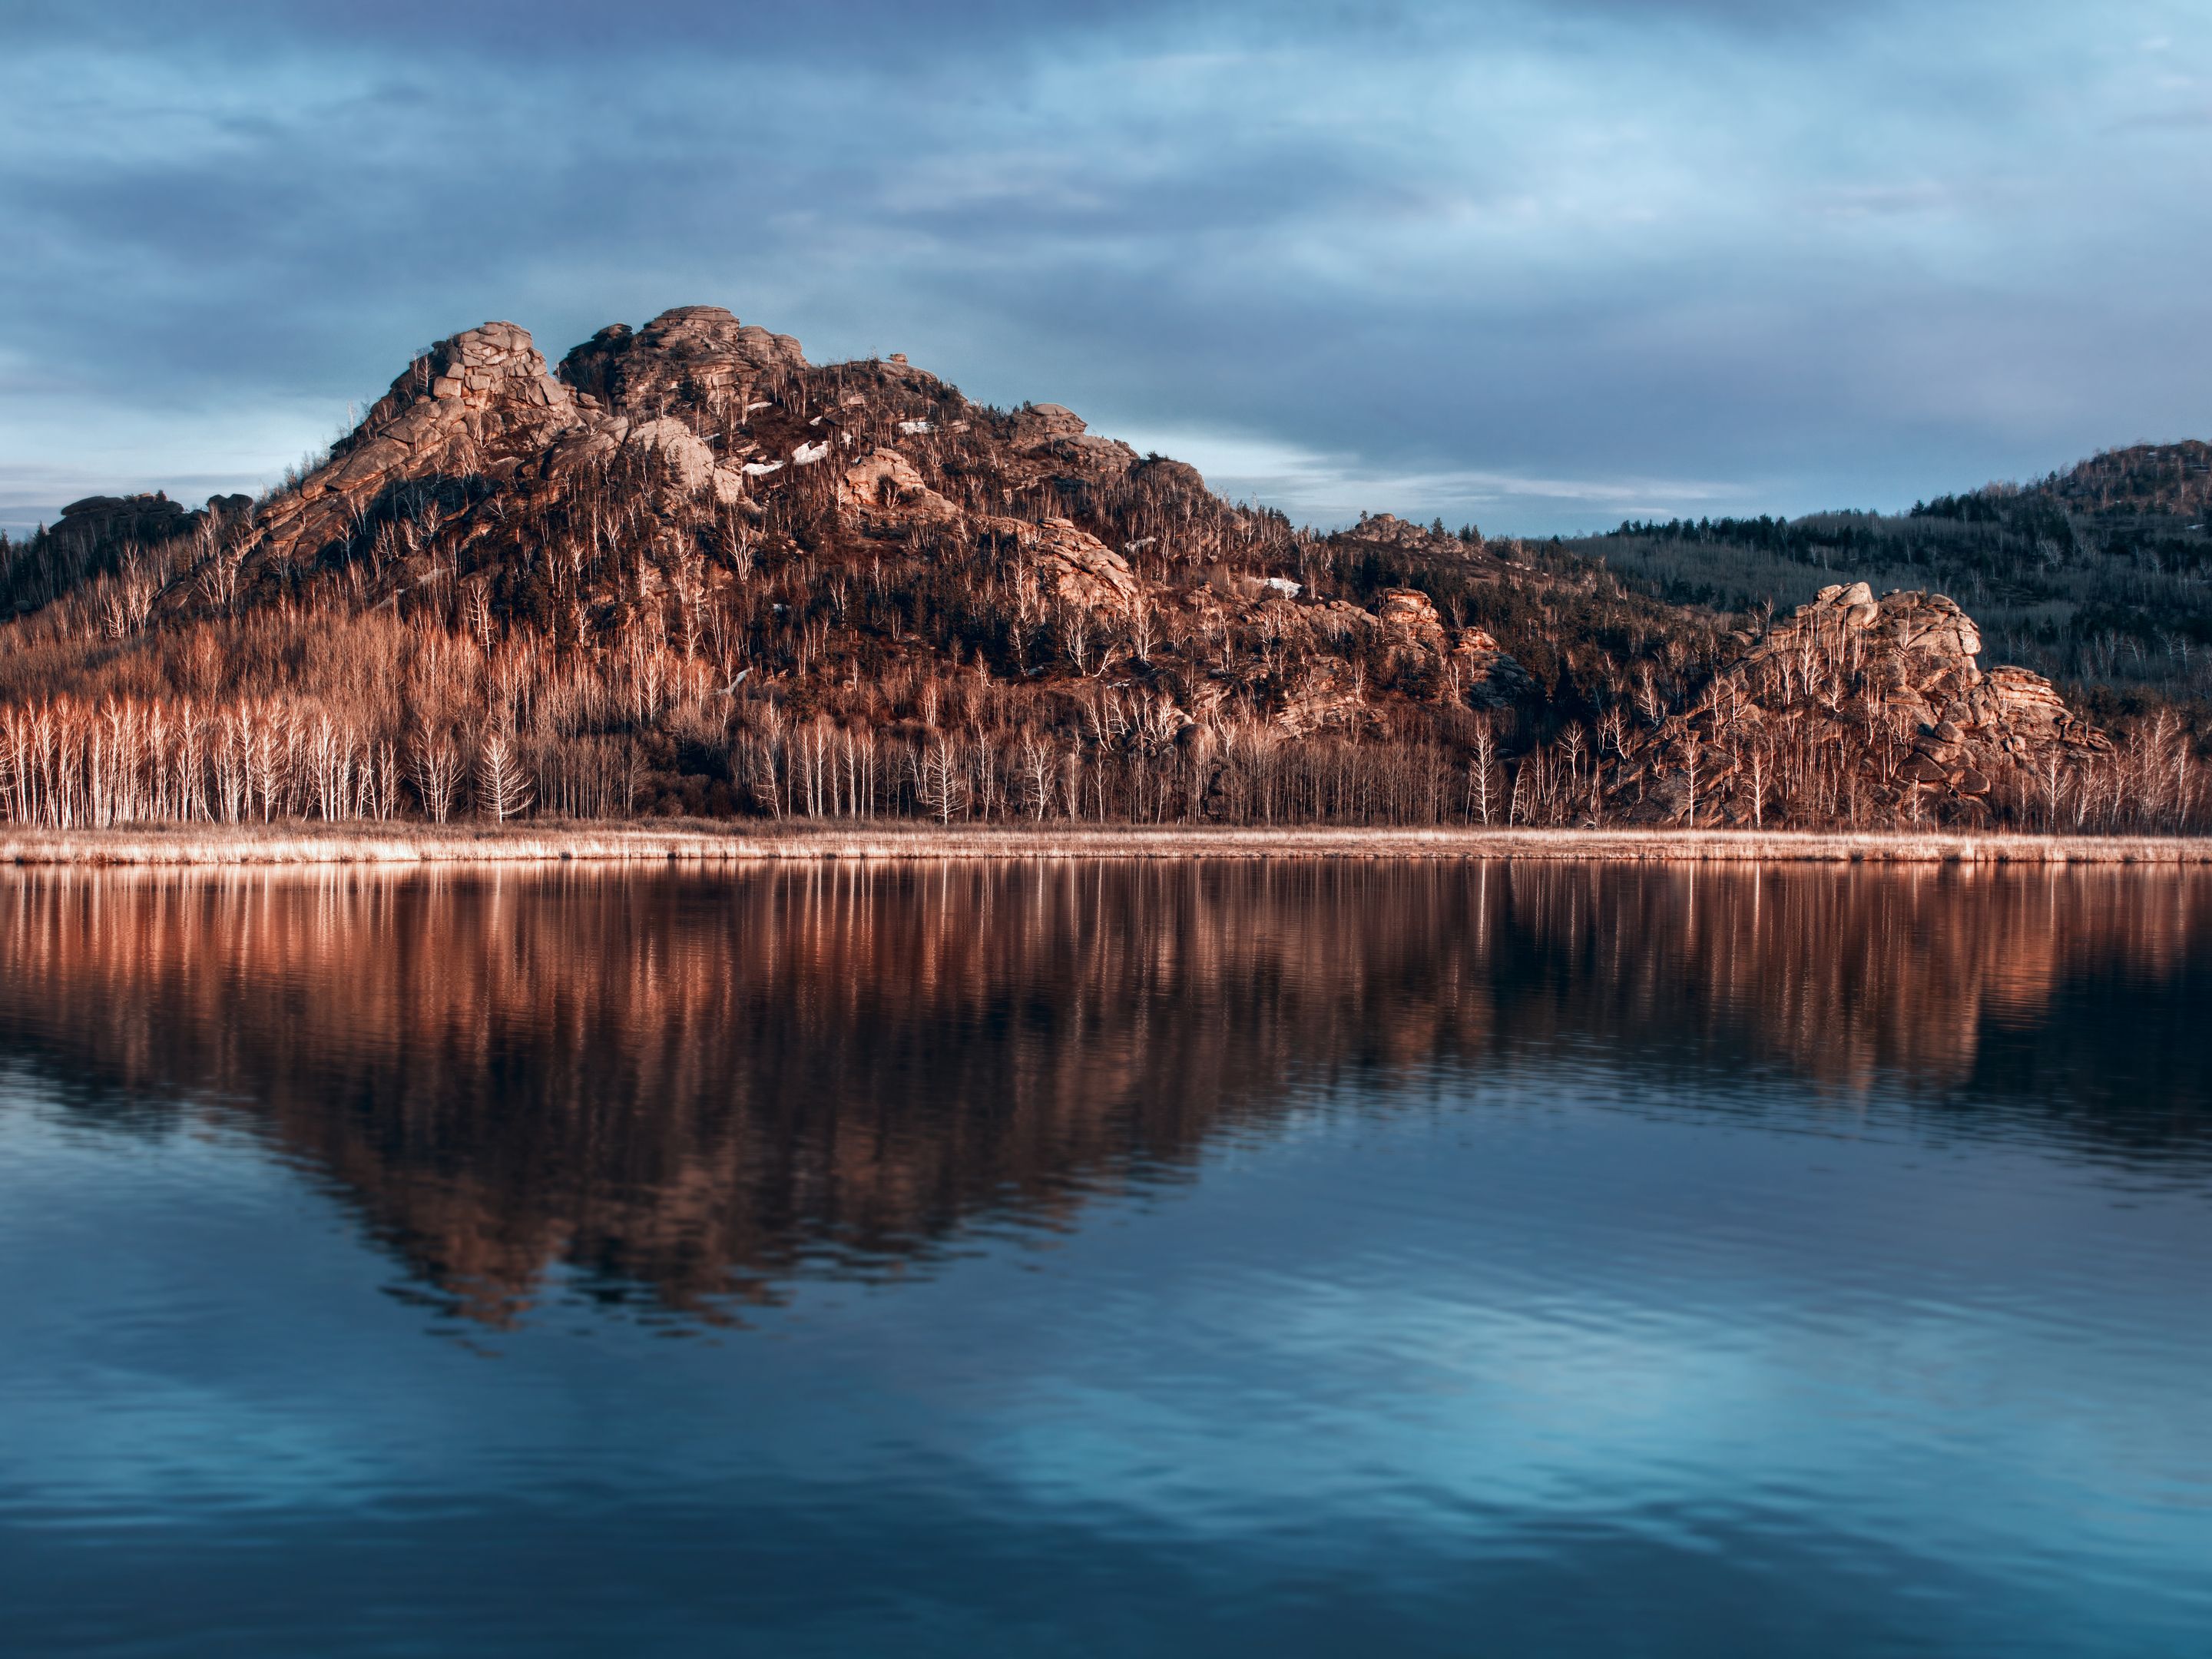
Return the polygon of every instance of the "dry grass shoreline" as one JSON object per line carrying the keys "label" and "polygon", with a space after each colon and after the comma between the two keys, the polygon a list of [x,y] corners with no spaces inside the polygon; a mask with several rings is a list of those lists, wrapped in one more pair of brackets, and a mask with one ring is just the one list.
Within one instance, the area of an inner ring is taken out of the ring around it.
{"label": "dry grass shoreline", "polygon": [[1669,862],[1814,862],[2212,865],[2212,837],[2058,836],[1986,833],[1512,829],[1206,828],[1059,824],[941,828],[910,823],[778,823],[548,824],[511,826],[392,824],[147,827],[64,831],[0,827],[0,861],[21,866],[250,866],[516,864],[564,861],[720,863],[787,860],[1229,859],[1589,860]]}

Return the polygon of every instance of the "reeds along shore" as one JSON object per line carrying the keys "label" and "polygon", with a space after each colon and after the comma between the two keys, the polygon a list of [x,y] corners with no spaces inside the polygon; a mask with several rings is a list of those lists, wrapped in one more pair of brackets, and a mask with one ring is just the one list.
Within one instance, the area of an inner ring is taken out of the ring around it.
{"label": "reeds along shore", "polygon": [[758,860],[1050,859],[1512,859],[1680,862],[2075,863],[2212,866],[2212,837],[2055,836],[2014,834],[1631,830],[1297,828],[1266,830],[1099,826],[938,828],[906,823],[763,828],[681,823],[665,827],[550,824],[541,821],[519,827],[291,825],[0,831],[0,861],[22,866],[468,865],[567,861],[736,863]]}

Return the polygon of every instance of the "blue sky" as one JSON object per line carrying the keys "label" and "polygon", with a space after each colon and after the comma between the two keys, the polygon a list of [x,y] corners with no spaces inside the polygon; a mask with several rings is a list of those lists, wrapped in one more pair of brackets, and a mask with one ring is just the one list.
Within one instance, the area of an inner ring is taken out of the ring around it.
{"label": "blue sky", "polygon": [[703,3],[60,4],[0,0],[0,525],[93,490],[161,487],[187,499],[263,483],[339,429],[428,340],[495,316],[528,326],[551,356],[605,323],[707,301],[799,337],[814,360],[902,349],[981,399],[1063,401],[1106,432],[1195,461],[1218,487],[1328,524],[1369,507],[1527,533],[1598,526],[1627,516],[1876,506],[2051,468],[2118,443],[2212,434],[2212,7],[2154,0],[2090,5],[1636,0],[1483,5]]}

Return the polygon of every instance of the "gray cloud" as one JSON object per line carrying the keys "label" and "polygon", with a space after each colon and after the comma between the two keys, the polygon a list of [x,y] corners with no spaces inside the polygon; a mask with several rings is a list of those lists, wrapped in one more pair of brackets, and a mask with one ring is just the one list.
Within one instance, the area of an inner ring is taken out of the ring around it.
{"label": "gray cloud", "polygon": [[96,473],[120,486],[272,473],[382,387],[416,345],[493,315],[523,322],[553,355],[603,323],[703,300],[800,336],[815,357],[903,349],[985,398],[1067,401],[1105,429],[1171,434],[1318,518],[1358,504],[1534,531],[1607,522],[1626,501],[1709,511],[1885,504],[2062,463],[2100,445],[2204,429],[2202,269],[2212,244],[2190,130],[2149,118],[2203,107],[2212,32],[2185,8],[2140,0],[2087,17],[2064,7],[1896,9],[1699,3],[1456,8],[897,5],[601,8],[578,3],[296,8],[249,1],[228,6],[16,7],[0,29],[0,440],[21,501]]}

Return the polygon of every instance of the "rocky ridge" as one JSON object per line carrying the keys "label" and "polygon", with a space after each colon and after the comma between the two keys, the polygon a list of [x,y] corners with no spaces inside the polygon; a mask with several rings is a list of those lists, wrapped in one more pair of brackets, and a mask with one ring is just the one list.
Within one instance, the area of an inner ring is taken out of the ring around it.
{"label": "rocky ridge", "polygon": [[[1649,822],[1761,823],[1783,776],[1830,817],[1862,811],[1973,819],[2111,751],[2039,675],[1978,665],[1980,631],[1949,599],[1837,584],[1759,636],[1732,636],[1717,614],[1628,597],[1596,567],[1378,514],[1327,537],[1213,496],[1194,469],[1101,436],[1059,404],[993,410],[902,357],[816,366],[794,341],[709,306],[602,329],[551,368],[524,329],[496,321],[453,336],[416,357],[323,464],[257,506],[234,500],[192,514],[160,497],[76,503],[54,533],[87,547],[170,544],[197,529],[210,550],[169,562],[157,606],[106,602],[111,637],[129,638],[143,609],[179,625],[340,593],[347,605],[469,629],[486,653],[509,639],[599,678],[572,738],[625,741],[681,703],[691,736],[664,745],[728,753],[730,726],[799,719],[935,731],[947,685],[961,707],[1152,756],[1165,742],[1198,757],[1231,753],[1231,728],[1285,741],[1422,745],[1458,758],[1562,741],[1575,811]],[[1808,785],[1808,755],[1844,758]]]}
{"label": "rocky ridge", "polygon": [[[411,364],[325,463],[263,509],[247,557],[250,571],[311,563],[347,546],[394,489],[467,477],[512,493],[551,496],[581,467],[628,459],[646,464],[644,482],[671,520],[705,501],[759,520],[766,499],[799,485],[805,471],[830,462],[838,516],[865,538],[899,538],[920,528],[969,538],[995,537],[1022,553],[1042,597],[1115,623],[1146,602],[1185,607],[1214,627],[1262,615],[1262,624],[1310,644],[1371,632],[1395,655],[1454,673],[1477,706],[1503,707],[1534,685],[1493,636],[1480,628],[1446,630],[1428,599],[1415,591],[1392,592],[1379,615],[1351,605],[1297,603],[1300,583],[1285,577],[1244,577],[1191,592],[1139,576],[1128,555],[1062,514],[1024,509],[1048,482],[1101,490],[1136,483],[1203,493],[1196,471],[1090,433],[1081,417],[1057,404],[1030,404],[1004,416],[970,404],[945,383],[902,361],[814,369],[793,338],[746,324],[718,307],[687,307],[665,313],[640,329],[612,325],[568,354],[552,374],[526,332],[511,323],[492,322],[444,340]],[[931,484],[917,461],[949,439],[966,440],[963,475],[984,471],[989,503],[956,502]],[[1352,702],[1326,712],[1310,684],[1294,693],[1285,724],[1296,731],[1358,725]],[[1362,529],[1402,542],[1428,533],[1382,515]]]}

